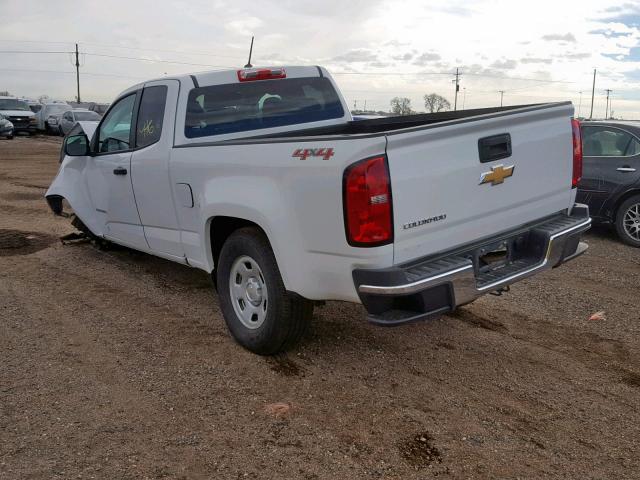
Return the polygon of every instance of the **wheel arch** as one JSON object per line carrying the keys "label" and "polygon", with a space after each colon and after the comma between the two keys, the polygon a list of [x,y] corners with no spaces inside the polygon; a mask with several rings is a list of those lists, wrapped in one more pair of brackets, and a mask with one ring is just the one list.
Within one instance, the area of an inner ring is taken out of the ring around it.
{"label": "wheel arch", "polygon": [[273,252],[284,283],[287,285],[285,275],[278,257],[278,253],[268,232],[259,222],[245,217],[224,215],[216,215],[208,219],[207,224],[207,243],[212,262],[211,261],[212,268],[211,273],[214,283],[216,280],[216,270],[218,263],[220,253],[225,242],[233,233],[239,229],[247,227],[252,227],[257,229],[263,233]]}
{"label": "wheel arch", "polygon": [[640,187],[634,187],[621,195],[616,200],[612,209],[612,221],[614,224],[617,219],[618,211],[620,207],[625,201],[634,196],[640,196]]}

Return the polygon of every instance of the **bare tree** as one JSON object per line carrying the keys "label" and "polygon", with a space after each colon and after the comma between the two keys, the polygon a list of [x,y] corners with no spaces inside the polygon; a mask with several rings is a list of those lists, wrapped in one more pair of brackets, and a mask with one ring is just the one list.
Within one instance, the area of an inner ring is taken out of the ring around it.
{"label": "bare tree", "polygon": [[391,107],[391,113],[398,115],[409,115],[413,113],[411,106],[411,99],[404,97],[395,97],[390,101]]}
{"label": "bare tree", "polygon": [[425,106],[430,113],[438,112],[442,110],[446,111],[451,108],[450,102],[445,98],[435,93],[431,93],[424,96]]}

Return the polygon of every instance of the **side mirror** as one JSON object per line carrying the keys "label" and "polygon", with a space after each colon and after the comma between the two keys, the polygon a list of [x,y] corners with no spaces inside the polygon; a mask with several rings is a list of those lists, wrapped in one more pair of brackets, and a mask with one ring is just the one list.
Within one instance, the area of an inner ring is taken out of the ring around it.
{"label": "side mirror", "polygon": [[72,156],[86,156],[90,154],[89,141],[88,137],[84,134],[79,134],[66,137],[64,141],[64,151],[65,155]]}

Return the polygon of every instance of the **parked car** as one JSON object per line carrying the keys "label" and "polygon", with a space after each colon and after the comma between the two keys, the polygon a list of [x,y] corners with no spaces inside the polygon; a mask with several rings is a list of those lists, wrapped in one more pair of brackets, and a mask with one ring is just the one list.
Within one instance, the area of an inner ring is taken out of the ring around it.
{"label": "parked car", "polygon": [[207,271],[216,283],[224,318],[236,341],[255,353],[273,355],[298,341],[311,318],[315,300],[340,300],[363,303],[373,324],[391,326],[437,316],[491,292],[502,292],[508,285],[577,257],[588,248],[579,238],[591,223],[586,206],[573,204],[581,165],[580,131],[570,102],[352,121],[347,105],[326,68],[294,66],[209,72],[158,79],[131,87],[116,99],[90,138],[83,134],[66,136],[64,146],[66,155],[45,197],[54,213],[62,215],[65,198],[75,213],[74,225],[98,241],[107,240]]}
{"label": "parked car", "polygon": [[14,139],[14,133],[13,131],[14,127],[12,122],[7,119],[4,115],[0,114],[0,137],[5,137],[9,139]]}
{"label": "parked car", "polygon": [[0,113],[13,124],[13,130],[14,134],[19,132],[36,133],[36,123],[35,114],[31,111],[26,103],[14,97],[0,96]]}
{"label": "parked car", "polygon": [[631,246],[640,247],[640,124],[633,122],[611,121],[590,121],[581,123],[584,162],[582,179],[578,191],[578,201],[588,204],[594,222],[613,225],[620,239]]}
{"label": "parked car", "polygon": [[[71,108],[67,103],[57,102],[55,103],[50,103],[44,104],[41,110],[36,115],[38,130],[44,130],[46,133],[55,134],[59,133],[58,126],[58,117]],[[53,121],[50,126],[50,117]]]}
{"label": "parked car", "polygon": [[42,104],[38,101],[37,100],[25,97],[21,97],[20,100],[25,102],[29,107],[32,112],[36,113],[42,108]]}
{"label": "parked car", "polygon": [[94,121],[98,122],[102,117],[98,113],[85,109],[73,109],[65,111],[56,121],[57,121],[60,134],[64,136],[70,132],[77,121]]}

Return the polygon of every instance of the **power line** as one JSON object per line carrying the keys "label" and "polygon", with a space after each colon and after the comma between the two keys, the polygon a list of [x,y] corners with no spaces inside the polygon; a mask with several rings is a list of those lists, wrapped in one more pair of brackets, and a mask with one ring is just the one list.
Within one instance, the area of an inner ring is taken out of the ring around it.
{"label": "power line", "polygon": [[158,52],[173,53],[204,56],[224,58],[238,59],[241,55],[235,56],[214,54],[209,52],[202,52],[190,51],[176,50],[164,49],[148,48],[138,47],[124,46],[109,44],[105,44],[90,42],[80,42],[80,45],[86,45],[99,47],[112,48],[145,51]]}
{"label": "power line", "polygon": [[200,66],[216,68],[228,68],[232,69],[237,67],[215,65],[207,64],[186,62],[165,60],[161,59],[156,59],[140,57],[121,56],[117,55],[103,54],[91,52],[84,52],[85,55],[91,56],[95,56],[99,57],[121,59],[143,61],[155,63],[163,63],[183,65],[196,66]]}
{"label": "power line", "polygon": [[1,51],[0,52],[2,54],[65,54],[72,53],[74,52],[64,51],[36,51],[28,50],[30,51],[14,50],[3,50]]}
{"label": "power line", "polygon": [[[72,75],[76,73],[75,71],[46,70],[38,69],[22,69],[4,68],[0,68],[0,71],[14,72],[35,73],[45,73],[64,74],[68,74]],[[149,78],[147,77],[139,77],[127,75],[110,74],[106,73],[90,72],[83,72],[83,75],[126,78],[133,79],[139,79],[144,80]]]}
{"label": "power line", "polygon": [[[166,63],[180,65],[199,66],[217,68],[236,68],[232,66],[176,61],[161,59],[104,54],[93,52],[83,52],[83,54],[100,57],[143,61],[157,63]],[[362,71],[360,72],[334,72],[333,75],[355,75],[392,76],[431,75],[452,75],[452,72],[382,72]],[[531,78],[504,76],[492,74],[478,73],[479,72],[460,73],[457,68],[456,70],[458,76],[464,75],[520,81],[530,81],[542,83],[575,83],[577,82],[562,80],[548,80]],[[76,52],[70,51],[37,51],[15,50],[9,50],[7,51],[0,51],[0,53],[15,54],[73,54]],[[211,54],[212,57],[223,57],[223,56]],[[184,52],[173,51],[177,53],[188,53]],[[228,58],[237,58],[235,57],[225,57]],[[139,50],[148,50],[141,48]],[[134,46],[130,48],[136,49]]]}

